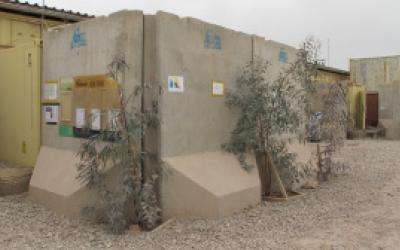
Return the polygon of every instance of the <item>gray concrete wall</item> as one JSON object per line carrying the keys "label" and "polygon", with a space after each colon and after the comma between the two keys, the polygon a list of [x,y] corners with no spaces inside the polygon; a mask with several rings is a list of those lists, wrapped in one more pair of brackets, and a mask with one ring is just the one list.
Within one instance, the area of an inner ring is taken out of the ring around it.
{"label": "gray concrete wall", "polygon": [[393,56],[391,57],[357,59],[350,59],[350,81],[353,83],[360,84],[366,87],[366,91],[377,91],[379,94],[379,119],[392,119],[397,122],[400,121],[400,99],[398,98],[400,94],[400,56]]}
{"label": "gray concrete wall", "polygon": [[[271,40],[266,40],[261,37],[254,37],[254,55],[262,58],[270,63],[269,71],[273,79],[275,79],[280,75],[278,74],[285,69],[292,63],[296,60],[297,56],[297,49],[291,46]],[[280,60],[280,54],[281,52],[286,54],[286,62]]]}
{"label": "gray concrete wall", "polygon": [[[162,125],[159,131],[155,131],[146,141],[152,152],[159,151],[162,158],[193,153],[220,150],[221,144],[227,141],[234,122],[234,114],[224,105],[224,97],[212,97],[212,82],[216,81],[225,83],[225,89],[233,89],[242,66],[254,56],[259,56],[269,61],[272,76],[276,77],[281,69],[296,58],[296,49],[290,46],[228,29],[217,25],[209,24],[193,18],[180,18],[174,15],[162,12],[152,15],[143,16],[141,11],[124,11],[113,14],[108,17],[101,17],[76,24],[64,26],[44,34],[44,81],[64,77],[107,73],[107,66],[115,55],[123,53],[129,66],[126,77],[126,85],[131,88],[142,83],[142,73],[146,83],[154,87],[146,92],[145,104],[147,108],[153,108],[153,101],[158,92],[158,85],[163,90],[159,102]],[[75,138],[62,138],[58,136],[58,126],[47,125],[42,121],[42,145],[75,151],[80,144],[80,140]],[[167,80],[170,75],[184,76],[186,90],[182,93],[168,93]],[[71,49],[71,41],[73,33],[78,26],[88,42],[85,46]],[[205,40],[207,31],[213,36],[219,36],[221,40],[221,49],[205,48]],[[289,55],[287,63],[279,62],[279,54],[282,49]],[[144,69],[142,69],[142,59],[144,59]],[[143,45],[143,33],[145,41]]]}
{"label": "gray concrete wall", "polygon": [[[106,17],[101,17],[78,23],[64,26],[48,31],[44,33],[44,40],[43,81],[56,80],[62,77],[69,77],[87,75],[105,74],[109,71],[107,67],[112,61],[115,56],[123,54],[127,63],[129,68],[126,72],[126,78],[125,87],[130,94],[135,86],[141,85],[142,81],[143,31],[143,13],[139,11],[121,11]],[[58,135],[58,125],[46,125],[44,121],[42,123],[42,145],[63,149],[76,150],[80,144],[80,140],[76,138],[63,138]],[[80,32],[84,34],[86,39],[86,45],[78,47],[71,48],[71,43],[74,32],[76,28],[80,28]]]}
{"label": "gray concrete wall", "polygon": [[[124,87],[127,93],[131,93],[135,87],[142,84],[143,38],[143,13],[138,11],[122,11],[106,17],[101,17],[71,25],[67,25],[44,33],[43,81],[57,80],[61,77],[69,77],[89,75],[106,74],[110,71],[107,67],[115,57],[123,55],[129,67],[126,73]],[[79,216],[81,208],[87,205],[88,201],[94,197],[94,193],[90,191],[80,182],[76,179],[77,175],[76,165],[79,161],[76,153],[81,144],[80,138],[59,137],[58,125],[47,125],[43,118],[41,132],[42,144],[30,185],[30,197],[56,211],[61,214],[73,216]],[[74,31],[78,28],[85,35],[86,44],[79,47],[72,48],[71,43]],[[112,168],[110,175],[110,180],[118,176]]]}
{"label": "gray concrete wall", "polygon": [[[161,98],[161,117],[162,121],[161,134],[161,157],[166,157],[190,154],[200,152],[220,150],[222,143],[226,141],[234,124],[232,114],[225,105],[223,97],[212,97],[212,81],[224,82],[226,88],[233,88],[241,67],[250,60],[252,55],[251,36],[215,25],[210,24],[191,18],[181,18],[160,11],[157,15],[157,35],[159,74],[160,80],[163,90],[163,94]],[[174,93],[168,92],[167,81],[169,76],[184,76],[185,88],[184,93]],[[205,48],[205,40],[206,32],[210,32],[212,36],[219,36],[221,40],[221,49]]]}
{"label": "gray concrete wall", "polygon": [[[159,100],[161,124],[156,142],[160,158],[167,173],[163,175],[161,189],[164,218],[177,217],[218,217],[230,214],[248,206],[254,205],[260,202],[260,186],[257,169],[253,169],[251,173],[242,170],[235,156],[221,150],[221,145],[228,141],[236,120],[236,113],[225,106],[225,98],[212,96],[212,81],[223,82],[226,90],[236,88],[236,81],[243,67],[253,58],[257,56],[270,62],[269,72],[271,80],[276,79],[281,71],[296,59],[297,49],[283,44],[239,32],[191,18],[183,18],[159,11],[154,17],[145,17],[145,39],[149,38],[145,43],[145,78],[147,83],[160,86],[162,90]],[[169,92],[168,87],[168,76],[183,76],[185,85],[182,93]],[[205,43],[207,35],[220,37],[220,47],[211,44],[208,48]],[[285,52],[286,62],[279,61],[281,51]],[[148,34],[150,30],[155,31],[154,35]],[[303,154],[307,158],[308,154],[303,150]],[[225,195],[219,195],[222,189]]]}
{"label": "gray concrete wall", "polygon": [[[143,82],[153,88],[145,89],[144,98],[144,109],[158,111],[162,123],[158,129],[146,131],[144,143],[146,150],[156,154],[160,157],[155,161],[149,157],[145,162],[146,168],[166,163],[173,171],[172,175],[165,175],[162,183],[165,217],[182,214],[188,215],[195,213],[192,208],[196,207],[197,215],[202,216],[210,215],[219,216],[232,213],[250,205],[256,205],[260,200],[260,192],[257,169],[250,174],[241,169],[237,160],[232,154],[222,152],[221,144],[229,140],[231,130],[235,124],[236,114],[226,107],[224,97],[212,97],[212,81],[225,83],[225,90],[235,88],[237,78],[243,66],[257,55],[271,62],[270,72],[272,78],[277,77],[280,71],[296,58],[296,49],[283,44],[239,32],[191,18],[180,18],[174,15],[162,12],[152,15],[143,16],[141,12],[124,11],[108,16],[63,27],[56,31],[46,32],[45,37],[44,80],[53,80],[60,77],[82,75],[103,74],[108,72],[107,66],[116,54],[124,53],[129,67],[126,77],[125,88],[129,90]],[[47,149],[66,151],[69,155],[80,146],[80,139],[58,137],[58,127],[42,124],[42,140]],[[49,192],[59,189],[57,182],[47,180],[46,168],[42,167],[41,176],[35,175],[37,189],[42,197],[44,188]],[[168,76],[183,76],[185,85],[182,93],[168,92]],[[78,26],[88,41],[85,46],[71,49],[72,34]],[[69,162],[64,163],[63,168],[74,168],[74,158]],[[281,51],[284,51],[287,58],[286,63],[279,60]],[[206,202],[209,196],[214,197],[211,205]],[[69,176],[64,178],[70,180],[75,171],[69,171]],[[207,35],[211,39],[208,48],[206,41]],[[39,182],[51,184],[42,187]],[[41,159],[46,159],[46,155],[41,155]],[[70,187],[65,182],[62,187]],[[215,43],[217,36],[219,43]]]}
{"label": "gray concrete wall", "polygon": [[[221,149],[221,144],[228,141],[236,116],[225,106],[224,97],[212,97],[212,82],[216,81],[225,83],[225,90],[235,88],[237,79],[243,66],[255,56],[259,56],[271,63],[270,69],[271,77],[277,77],[280,71],[296,58],[296,49],[290,46],[228,29],[217,25],[209,24],[193,18],[183,18],[159,11],[156,16],[157,43],[158,76],[163,90],[160,102],[162,108],[161,113],[162,125],[160,134],[161,138],[161,157],[167,157],[211,151],[217,151]],[[169,75],[184,76],[185,88],[184,93],[172,93],[168,91],[167,80]],[[221,49],[206,48],[205,42],[208,31],[213,36],[221,37]],[[287,55],[287,63],[279,62],[279,54],[282,49]]]}

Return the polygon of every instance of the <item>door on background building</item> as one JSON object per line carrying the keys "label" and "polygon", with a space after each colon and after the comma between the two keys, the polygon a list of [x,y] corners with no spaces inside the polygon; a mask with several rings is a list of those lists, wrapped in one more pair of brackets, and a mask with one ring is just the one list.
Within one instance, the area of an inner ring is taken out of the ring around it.
{"label": "door on background building", "polygon": [[367,92],[366,95],[366,127],[376,127],[378,126],[379,118],[379,97],[378,92]]}
{"label": "door on background building", "polygon": [[40,46],[35,42],[30,42],[23,45],[7,49],[0,49],[0,161],[6,161],[16,165],[34,166],[39,151],[40,143]]}

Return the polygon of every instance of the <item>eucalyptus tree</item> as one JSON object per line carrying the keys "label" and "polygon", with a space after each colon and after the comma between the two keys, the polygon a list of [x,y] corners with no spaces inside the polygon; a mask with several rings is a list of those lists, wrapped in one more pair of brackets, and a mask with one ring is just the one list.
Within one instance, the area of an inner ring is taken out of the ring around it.
{"label": "eucalyptus tree", "polygon": [[[139,103],[145,87],[137,87],[131,95],[125,96],[126,91],[122,87],[119,89],[121,102],[121,107],[114,112],[113,118],[110,122],[112,126],[111,130],[103,131],[94,134],[83,140],[78,155],[80,160],[77,166],[78,174],[77,179],[86,185],[89,189],[94,191],[91,203],[83,209],[84,214],[92,218],[99,219],[105,223],[111,233],[119,234],[125,231],[131,224],[136,223],[145,229],[151,230],[161,221],[161,211],[156,190],[159,169],[143,169],[144,158],[148,153],[142,147],[142,141],[147,130],[158,126],[158,116],[153,112],[141,109]],[[119,82],[124,82],[125,69],[128,67],[122,58],[116,58],[110,65],[110,76]]]}
{"label": "eucalyptus tree", "polygon": [[289,73],[285,72],[281,72],[275,80],[269,72],[270,64],[260,58],[256,58],[245,65],[237,81],[237,88],[234,90],[229,90],[226,97],[226,104],[231,108],[238,112],[239,116],[230,138],[229,142],[223,145],[226,150],[237,155],[242,167],[247,170],[251,170],[252,166],[245,157],[249,153],[254,155],[258,169],[262,188],[262,197],[268,196],[271,193],[273,176],[273,166],[285,166],[285,168],[295,168],[294,164],[296,155],[288,151],[287,144],[290,141],[291,135],[299,133],[303,112],[298,106],[304,93],[303,89],[293,80]]}

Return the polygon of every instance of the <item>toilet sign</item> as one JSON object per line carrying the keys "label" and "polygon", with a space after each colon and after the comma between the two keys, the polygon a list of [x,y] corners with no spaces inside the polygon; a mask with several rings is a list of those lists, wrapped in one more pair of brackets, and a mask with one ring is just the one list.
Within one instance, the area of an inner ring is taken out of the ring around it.
{"label": "toilet sign", "polygon": [[169,76],[168,79],[168,91],[171,92],[176,92],[180,93],[184,92],[184,78],[181,76]]}
{"label": "toilet sign", "polygon": [[73,35],[71,41],[71,49],[77,48],[78,47],[85,46],[86,44],[86,34],[81,32],[80,27],[76,27],[73,33]]}

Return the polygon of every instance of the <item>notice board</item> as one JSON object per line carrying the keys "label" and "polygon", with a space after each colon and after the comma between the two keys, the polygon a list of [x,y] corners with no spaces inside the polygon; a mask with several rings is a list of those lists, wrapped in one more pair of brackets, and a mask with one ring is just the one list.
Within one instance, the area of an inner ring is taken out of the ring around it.
{"label": "notice board", "polygon": [[82,130],[94,132],[112,130],[115,126],[115,115],[121,107],[121,91],[118,83],[106,75],[92,75],[90,76],[80,76],[60,78],[58,86],[59,88],[60,114],[60,125],[63,129],[59,130],[61,136],[69,136],[82,137]]}

